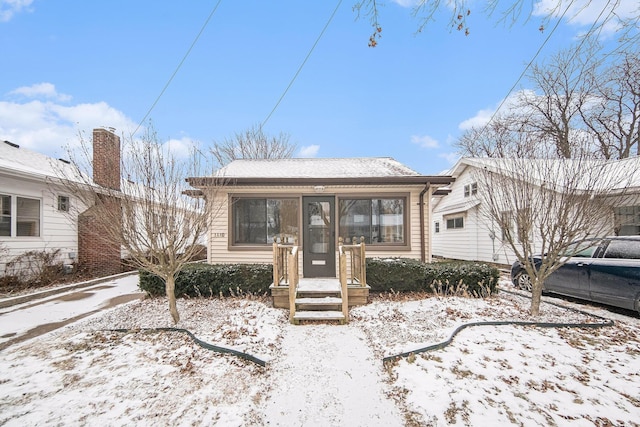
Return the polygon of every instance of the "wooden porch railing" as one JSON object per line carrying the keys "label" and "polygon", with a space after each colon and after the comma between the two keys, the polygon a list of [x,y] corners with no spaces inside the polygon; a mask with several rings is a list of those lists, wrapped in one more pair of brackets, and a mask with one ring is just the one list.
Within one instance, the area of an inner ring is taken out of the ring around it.
{"label": "wooden porch railing", "polygon": [[273,246],[273,255],[274,259],[273,266],[273,270],[274,286],[288,286],[289,292],[290,322],[294,323],[294,318],[296,306],[295,302],[299,283],[299,247],[296,245],[278,243],[274,241]]}
{"label": "wooden porch railing", "polygon": [[[340,258],[344,252],[345,257],[344,274],[341,265],[340,272],[341,283],[343,275],[348,285],[358,285],[362,287],[366,287],[366,252],[364,240],[364,237],[360,237],[359,243],[355,243],[359,240],[355,236],[350,244],[348,237],[345,243],[343,238],[339,237],[339,244]],[[349,262],[345,261],[348,253]]]}

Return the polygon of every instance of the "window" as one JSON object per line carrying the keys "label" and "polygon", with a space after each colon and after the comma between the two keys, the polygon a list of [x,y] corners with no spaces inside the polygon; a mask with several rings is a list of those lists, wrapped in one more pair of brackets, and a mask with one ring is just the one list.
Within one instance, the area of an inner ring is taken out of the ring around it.
{"label": "window", "polygon": [[40,200],[8,195],[0,195],[0,236],[15,237],[40,237],[40,224],[41,220],[40,207]]}
{"label": "window", "polygon": [[351,199],[339,199],[339,236],[345,238],[359,237],[364,236],[366,244],[377,245],[402,245],[406,244],[406,235],[405,231],[406,221],[405,214],[406,198],[401,198]]}
{"label": "window", "polygon": [[436,221],[434,225],[434,227],[435,233],[439,233],[440,231],[440,222],[438,221]]}
{"label": "window", "polygon": [[627,235],[640,235],[640,206],[626,206],[622,207],[614,208],[614,212],[616,228],[616,235],[624,236]]}
{"label": "window", "polygon": [[233,244],[238,245],[248,244],[255,245],[264,245],[271,244],[277,235],[283,235],[287,237],[298,238],[298,199],[276,199],[254,198],[233,198],[232,202],[233,216]]}
{"label": "window", "polygon": [[637,240],[612,240],[609,244],[606,250],[604,257],[607,258],[636,259],[640,259],[640,246]]}
{"label": "window", "polygon": [[462,217],[456,217],[454,218],[450,218],[446,220],[446,228],[449,229],[460,229],[464,228],[464,218]]}
{"label": "window", "polygon": [[11,196],[5,195],[0,195],[0,236],[11,236]]}
{"label": "window", "polygon": [[40,201],[36,199],[32,199],[17,197],[16,233],[17,236],[23,236],[40,237]]}
{"label": "window", "polygon": [[69,212],[70,205],[69,204],[69,197],[67,196],[58,195],[58,211],[67,212]]}
{"label": "window", "polygon": [[477,183],[474,182],[474,183],[469,184],[464,186],[464,197],[468,197],[472,195],[476,195],[478,190],[477,189]]}

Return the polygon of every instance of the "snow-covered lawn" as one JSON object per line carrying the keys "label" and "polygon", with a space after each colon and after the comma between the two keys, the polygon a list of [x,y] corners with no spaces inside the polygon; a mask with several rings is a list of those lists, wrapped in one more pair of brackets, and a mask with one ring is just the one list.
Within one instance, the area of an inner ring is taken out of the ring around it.
{"label": "snow-covered lawn", "polygon": [[218,354],[195,345],[186,334],[140,330],[128,333],[110,332],[113,328],[147,328],[172,326],[165,301],[153,299],[133,302],[0,352],[0,426],[79,425],[363,426],[484,425],[560,425],[640,426],[640,319],[589,308],[615,320],[614,327],[579,329],[546,329],[517,326],[481,326],[464,329],[447,348],[415,355],[384,365],[381,358],[445,340],[455,327],[468,322],[491,320],[520,320],[594,322],[593,318],[544,303],[541,318],[530,319],[527,299],[502,292],[490,299],[377,297],[370,305],[350,309],[351,323],[345,326],[320,324],[294,326],[287,323],[287,311],[272,308],[266,299],[219,299],[179,300],[180,325],[205,342],[237,348],[269,361],[266,368],[233,356]]}

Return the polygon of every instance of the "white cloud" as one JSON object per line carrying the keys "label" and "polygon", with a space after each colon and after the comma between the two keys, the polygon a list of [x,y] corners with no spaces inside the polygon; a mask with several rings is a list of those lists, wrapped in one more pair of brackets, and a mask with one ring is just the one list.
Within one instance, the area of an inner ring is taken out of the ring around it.
{"label": "white cloud", "polygon": [[479,110],[476,115],[461,122],[458,126],[459,129],[463,131],[484,126],[489,122],[499,107],[501,108],[501,113],[510,112],[518,109],[518,100],[525,96],[535,96],[534,92],[530,90],[522,90],[524,91],[515,92],[509,95],[509,97],[493,106],[488,108]]}
{"label": "white cloud", "polygon": [[62,105],[53,101],[32,100],[25,103],[5,101],[0,101],[0,140],[8,140],[29,149],[51,156],[64,156],[66,147],[77,147],[79,143],[79,132],[84,133],[84,137],[90,137],[92,129],[102,127],[112,127],[116,129],[116,133],[127,135],[134,131],[137,124],[120,111],[103,102],[68,105]]}
{"label": "white cloud", "polygon": [[402,7],[409,8],[416,6],[419,2],[418,0],[393,0],[393,3],[395,3]]}
{"label": "white cloud", "polygon": [[187,159],[191,157],[193,150],[197,145],[195,141],[188,137],[183,137],[179,139],[171,139],[163,144],[164,151],[168,156],[173,157],[177,159]]}
{"label": "white cloud", "polygon": [[439,144],[437,140],[427,135],[420,136],[416,135],[412,135],[411,138],[411,142],[418,145],[422,148],[438,148]]}
{"label": "white cloud", "polygon": [[[540,0],[534,5],[533,16],[558,18],[565,12],[564,18],[569,24],[581,27],[591,26],[596,21],[602,23],[604,18],[608,20],[603,27],[604,33],[610,35],[620,28],[621,24],[619,21],[637,16],[639,9],[638,3],[631,0],[614,1],[606,0]],[[612,8],[616,9],[612,14]]]}
{"label": "white cloud", "polygon": [[21,95],[30,98],[43,98],[52,99],[63,102],[71,100],[71,96],[66,94],[58,93],[55,87],[52,83],[43,82],[29,86],[23,86],[9,92],[10,95]]}
{"label": "white cloud", "polygon": [[305,158],[311,158],[316,157],[319,151],[320,147],[319,145],[311,145],[309,146],[305,146],[301,147],[299,152],[299,156]]}
{"label": "white cloud", "polygon": [[14,15],[24,10],[30,11],[30,6],[33,0],[0,0],[0,22],[7,22],[12,19]]}
{"label": "white cloud", "polygon": [[453,165],[457,162],[460,157],[459,153],[454,152],[450,152],[448,153],[441,153],[437,156],[444,159],[450,164]]}

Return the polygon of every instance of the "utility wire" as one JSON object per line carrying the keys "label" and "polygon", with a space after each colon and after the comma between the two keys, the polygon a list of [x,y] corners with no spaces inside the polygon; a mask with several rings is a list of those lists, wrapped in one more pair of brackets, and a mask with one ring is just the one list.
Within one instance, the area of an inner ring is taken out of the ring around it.
{"label": "utility wire", "polygon": [[506,102],[510,94],[513,92],[528,70],[532,65],[542,50],[546,45],[557,28],[569,9],[573,4],[575,0],[572,0],[567,7],[563,13],[557,21],[555,25],[544,41],[538,49],[535,54],[523,70],[515,82],[511,87],[494,112],[490,118],[487,122],[482,128],[480,132],[476,135],[475,140],[479,139],[494,119],[500,110]]}
{"label": "utility wire", "polygon": [[332,21],[340,6],[343,0],[339,0],[337,5],[325,25],[321,32],[314,43],[296,72],[286,88],[280,97],[271,111],[259,127],[262,129],[278,107],[298,76],[317,45],[324,34],[326,30]]}
{"label": "utility wire", "polygon": [[198,33],[192,43],[165,85],[143,118],[139,123],[132,135],[135,135],[142,125],[146,120],[149,116],[165,92],[193,49],[199,39],[208,25],[213,16],[217,10],[222,0],[218,0],[218,1],[212,10]]}

